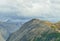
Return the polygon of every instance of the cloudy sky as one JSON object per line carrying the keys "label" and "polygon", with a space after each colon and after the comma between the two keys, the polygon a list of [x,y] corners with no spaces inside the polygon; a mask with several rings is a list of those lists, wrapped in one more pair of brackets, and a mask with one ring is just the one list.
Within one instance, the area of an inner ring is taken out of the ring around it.
{"label": "cloudy sky", "polygon": [[46,17],[50,17],[54,18],[52,17],[57,18],[55,17],[59,18],[60,16],[60,0],[0,0],[0,12],[4,12],[4,14],[9,13],[10,15],[10,12],[17,12],[15,13],[19,16],[32,17],[40,17],[40,16],[48,18]]}

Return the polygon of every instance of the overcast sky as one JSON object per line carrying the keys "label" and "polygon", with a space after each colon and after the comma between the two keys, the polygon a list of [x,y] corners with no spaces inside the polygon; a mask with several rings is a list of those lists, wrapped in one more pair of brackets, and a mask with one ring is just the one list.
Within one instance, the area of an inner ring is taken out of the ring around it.
{"label": "overcast sky", "polygon": [[8,13],[13,12],[18,12],[16,13],[18,16],[22,16],[35,17],[41,17],[39,16],[48,17],[58,17],[59,19],[60,15],[60,0],[0,0],[0,12],[4,12],[6,15],[7,11]]}

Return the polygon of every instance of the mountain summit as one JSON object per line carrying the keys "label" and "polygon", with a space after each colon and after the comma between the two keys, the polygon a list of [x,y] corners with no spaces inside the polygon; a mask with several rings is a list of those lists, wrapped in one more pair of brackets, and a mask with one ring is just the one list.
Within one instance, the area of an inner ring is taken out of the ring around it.
{"label": "mountain summit", "polygon": [[17,31],[11,34],[11,36],[6,40],[9,41],[59,41],[60,39],[60,35],[59,37],[60,34],[60,33],[59,33],[52,29],[52,27],[51,27],[44,23],[46,22],[38,19],[31,19],[33,20],[29,21],[22,25],[22,27]]}

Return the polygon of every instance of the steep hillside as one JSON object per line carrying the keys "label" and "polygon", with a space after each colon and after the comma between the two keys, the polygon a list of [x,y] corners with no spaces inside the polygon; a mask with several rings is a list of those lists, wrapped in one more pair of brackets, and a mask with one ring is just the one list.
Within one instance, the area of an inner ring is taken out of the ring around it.
{"label": "steep hillside", "polygon": [[6,41],[9,36],[9,32],[5,29],[0,26],[0,41]]}
{"label": "steep hillside", "polygon": [[38,19],[32,19],[32,20],[26,23],[17,31],[12,34],[11,35],[7,40],[8,41],[60,41],[60,33],[58,32],[54,29],[53,30],[54,26],[49,26],[46,24],[44,23],[46,22]]}
{"label": "steep hillside", "polygon": [[6,41],[2,36],[0,33],[0,41]]}
{"label": "steep hillside", "polygon": [[60,22],[56,22],[58,23],[55,23],[56,27],[60,30]]}

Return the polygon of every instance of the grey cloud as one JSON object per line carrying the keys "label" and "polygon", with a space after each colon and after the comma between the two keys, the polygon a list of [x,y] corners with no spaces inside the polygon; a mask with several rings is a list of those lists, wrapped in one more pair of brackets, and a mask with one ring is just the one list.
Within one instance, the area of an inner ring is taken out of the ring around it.
{"label": "grey cloud", "polygon": [[[35,16],[35,17],[38,17],[38,16],[43,16],[43,17],[60,17],[60,0],[9,0],[5,2],[6,4],[5,5],[3,4],[3,6],[0,5],[0,10],[2,12],[3,11],[3,12],[6,11],[6,12],[9,11],[9,12],[17,12],[18,17],[20,15],[20,16],[28,16],[28,17],[32,17]],[[48,16],[48,15],[50,15]],[[7,2],[7,3],[6,2]]]}

